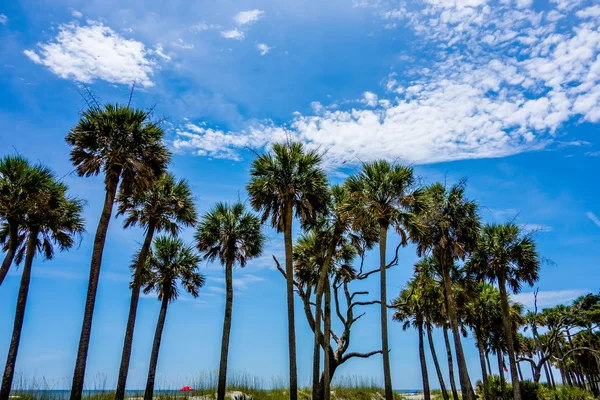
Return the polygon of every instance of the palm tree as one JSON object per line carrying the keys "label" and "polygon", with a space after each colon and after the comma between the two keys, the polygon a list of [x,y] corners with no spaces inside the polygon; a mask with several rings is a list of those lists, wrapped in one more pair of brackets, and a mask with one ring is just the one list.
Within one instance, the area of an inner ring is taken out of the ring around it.
{"label": "palm tree", "polygon": [[18,296],[13,331],[0,391],[0,400],[8,400],[13,380],[29,289],[33,259],[37,253],[41,253],[45,259],[51,259],[54,254],[54,246],[58,247],[61,252],[70,248],[75,244],[75,236],[80,235],[84,232],[84,221],[82,217],[83,201],[67,195],[67,186],[54,180],[52,185],[43,189],[45,192],[43,196],[37,197],[40,201],[28,203],[29,209],[25,215],[26,225],[26,244],[16,256],[18,264],[24,258],[24,266]]}
{"label": "palm tree", "polygon": [[406,245],[409,236],[413,237],[417,230],[411,214],[408,209],[415,197],[411,190],[414,184],[413,169],[381,160],[363,164],[362,169],[359,173],[348,178],[346,185],[351,197],[351,203],[355,217],[355,223],[363,224],[365,220],[377,221],[379,229],[380,277],[381,327],[384,380],[386,400],[393,400],[393,393],[390,368],[387,323],[387,300],[386,271],[388,267],[386,260],[387,233],[390,226],[394,227],[402,239],[401,245]]}
{"label": "palm tree", "polygon": [[103,107],[96,106],[84,111],[77,125],[70,130],[66,137],[66,143],[72,147],[70,159],[79,176],[95,176],[102,172],[104,174],[105,194],[104,204],[95,234],[90,270],[90,274],[83,321],[70,396],[71,400],[81,400],[97,289],[104,246],[107,232],[117,191],[119,187],[124,197],[136,189],[142,191],[150,186],[166,169],[170,156],[162,140],[164,131],[158,124],[150,121],[150,114],[146,111],[125,106],[108,104]]}
{"label": "palm tree", "polygon": [[261,223],[270,219],[272,226],[284,234],[287,305],[288,316],[290,392],[290,400],[297,400],[297,388],[296,349],[294,312],[294,293],[293,289],[294,279],[293,260],[292,226],[294,214],[299,219],[302,225],[307,225],[315,222],[319,214],[326,209],[328,198],[327,181],[325,173],[321,167],[322,155],[314,150],[307,150],[302,143],[296,142],[275,143],[270,153],[259,155],[252,164],[250,181],[247,186],[252,207],[261,214]]}
{"label": "palm tree", "polygon": [[203,216],[195,234],[195,238],[198,250],[203,254],[204,259],[212,262],[218,259],[225,268],[226,301],[221,350],[217,396],[217,400],[224,400],[226,392],[227,365],[232,313],[233,291],[233,282],[232,271],[235,263],[245,268],[248,260],[258,257],[262,254],[265,237],[262,233],[260,219],[247,211],[242,203],[238,202],[232,205],[217,203],[213,209]]}
{"label": "palm tree", "polygon": [[27,159],[18,156],[6,156],[0,160],[0,219],[6,220],[8,239],[6,245],[6,255],[0,267],[0,286],[2,284],[14,259],[19,243],[19,230],[24,227],[26,213],[48,194],[48,188],[55,182],[51,170],[44,166],[39,164],[32,166]]}
{"label": "palm tree", "polygon": [[437,183],[429,186],[423,191],[426,199],[426,207],[420,214],[422,226],[421,232],[417,239],[417,252],[420,257],[430,251],[437,264],[441,267],[446,299],[446,308],[453,335],[462,393],[464,400],[473,400],[474,394],[470,380],[460,336],[460,330],[457,315],[457,309],[453,292],[452,281],[450,273],[455,261],[459,259],[464,260],[470,252],[476,247],[480,225],[476,203],[467,199],[464,194],[466,185],[462,182],[447,189],[444,185]]}
{"label": "palm tree", "polygon": [[193,225],[196,220],[196,212],[190,187],[185,180],[177,180],[172,174],[166,173],[150,188],[143,191],[135,191],[128,195],[119,196],[119,209],[117,215],[126,214],[124,228],[137,225],[145,229],[145,239],[139,251],[134,258],[135,265],[133,281],[131,287],[132,292],[128,319],[115,397],[118,400],[124,399],[132,345],[137,309],[144,265],[155,233],[165,231],[174,236],[178,234],[181,228]]}
{"label": "palm tree", "polygon": [[393,320],[403,322],[403,330],[407,330],[411,326],[418,329],[419,343],[419,353],[423,385],[424,400],[430,400],[431,396],[430,392],[424,347],[424,333],[426,321],[426,301],[422,293],[418,276],[410,280],[406,288],[402,290],[399,296],[392,303],[396,310],[393,316]]}
{"label": "palm tree", "polygon": [[520,386],[513,339],[513,329],[511,324],[509,299],[507,291],[507,284],[515,295],[519,292],[523,283],[527,283],[531,286],[539,279],[540,260],[533,239],[528,235],[523,235],[519,227],[512,223],[505,224],[488,224],[483,228],[477,249],[472,256],[469,265],[490,282],[498,282],[503,318],[504,334],[506,341],[510,366],[514,400],[520,400]]}
{"label": "palm tree", "polygon": [[180,239],[166,236],[160,236],[154,240],[154,249],[149,253],[146,263],[143,283],[145,295],[155,290],[161,303],[161,307],[154,338],[145,393],[144,400],[152,400],[154,388],[156,370],[162,334],[166,317],[168,305],[177,299],[180,292],[179,285],[194,297],[198,297],[200,288],[204,285],[205,279],[197,270],[201,258],[194,250],[192,246],[187,246]]}

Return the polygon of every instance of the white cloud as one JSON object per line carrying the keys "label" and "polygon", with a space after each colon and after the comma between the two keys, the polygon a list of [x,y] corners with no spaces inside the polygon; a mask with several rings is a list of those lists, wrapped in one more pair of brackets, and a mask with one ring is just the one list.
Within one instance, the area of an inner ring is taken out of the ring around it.
{"label": "white cloud", "polygon": [[[248,288],[251,284],[264,281],[264,278],[255,275],[249,274],[245,274],[237,278],[233,278],[233,285],[235,290],[240,290],[242,291]],[[225,283],[225,278],[210,277],[209,279],[224,285]],[[225,289],[221,287],[213,286],[212,285],[211,290],[221,293],[225,293]]]}
{"label": "white cloud", "polygon": [[6,25],[8,21],[8,17],[4,14],[0,13],[0,24],[5,25]]}
{"label": "white cloud", "polygon": [[260,53],[261,56],[263,56],[267,54],[271,49],[267,44],[263,43],[259,43],[258,45],[257,43],[257,48]]}
{"label": "white cloud", "polygon": [[256,9],[240,12],[233,17],[234,21],[239,25],[244,25],[256,22],[259,19],[264,15],[264,11]]}
{"label": "white cloud", "polygon": [[600,17],[600,6],[596,5],[584,9],[577,12],[576,15],[581,18],[596,18]]}
{"label": "white cloud", "polygon": [[84,15],[81,12],[75,9],[71,9],[71,15],[76,18],[80,18]]}
{"label": "white cloud", "polygon": [[152,52],[146,51],[144,44],[135,40],[124,38],[110,28],[98,22],[90,21],[88,25],[66,24],[59,26],[59,32],[55,39],[47,43],[39,43],[36,50],[27,49],[23,53],[34,62],[45,66],[51,71],[62,78],[88,83],[98,79],[113,83],[124,84],[130,84],[134,81],[143,86],[152,86],[151,76],[155,62],[147,56]]}
{"label": "white cloud", "polygon": [[[541,308],[554,306],[560,304],[567,304],[579,297],[590,292],[589,290],[581,289],[574,289],[570,290],[546,291],[538,291],[537,300],[538,311],[541,311]],[[534,300],[535,302],[534,292],[528,292],[526,293],[520,293],[516,295],[511,295],[511,300],[521,303],[530,309],[534,307]]]}
{"label": "white cloud", "polygon": [[596,226],[600,227],[600,219],[592,212],[587,212],[586,215]]}
{"label": "white cloud", "polygon": [[543,224],[527,223],[521,223],[523,224],[519,224],[519,226],[524,232],[529,233],[539,233],[548,232],[552,231],[552,227],[548,225]]}
{"label": "white cloud", "polygon": [[160,57],[165,60],[170,61],[171,59],[171,57],[165,53],[164,54],[164,49],[162,45],[161,44],[157,44],[154,48],[154,49],[148,51],[149,53],[157,56]]}
{"label": "white cloud", "polygon": [[378,96],[371,92],[367,91],[363,93],[363,99],[366,105],[371,107],[375,107],[378,103]]}
{"label": "white cloud", "polygon": [[220,29],[220,25],[214,24],[209,24],[203,21],[192,26],[191,29],[194,32],[200,32],[209,30]]}
{"label": "white cloud", "polygon": [[[387,91],[386,99],[366,90],[360,98],[326,105],[312,101],[312,115],[295,114],[291,121],[279,126],[267,120],[239,132],[207,131],[209,144],[179,135],[177,145],[202,154],[237,159],[239,150],[253,142],[259,149],[286,135],[327,151],[327,164],[331,167],[382,158],[410,163],[432,163],[463,159],[500,157],[541,149],[553,143],[559,145],[565,141],[557,138],[563,125],[569,121],[600,122],[600,20],[569,19],[570,25],[560,26],[548,19],[553,10],[561,18],[580,11],[583,3],[563,0],[555,0],[554,7],[543,12],[529,7],[530,1],[501,0],[424,0],[422,9],[417,5],[388,7],[384,0],[372,2],[368,7],[378,7],[384,23],[400,19],[419,36],[428,48],[441,50],[424,66],[416,62],[400,75],[392,74],[381,84]],[[334,109],[333,104],[345,106]]]}
{"label": "white cloud", "polygon": [[192,43],[188,43],[184,42],[181,38],[178,38],[178,40],[170,43],[172,46],[184,49],[192,49],[194,48],[194,44]]}
{"label": "white cloud", "polygon": [[229,30],[223,31],[221,32],[221,36],[228,39],[239,40],[243,40],[245,37],[245,33],[236,29],[231,29],[233,30]]}

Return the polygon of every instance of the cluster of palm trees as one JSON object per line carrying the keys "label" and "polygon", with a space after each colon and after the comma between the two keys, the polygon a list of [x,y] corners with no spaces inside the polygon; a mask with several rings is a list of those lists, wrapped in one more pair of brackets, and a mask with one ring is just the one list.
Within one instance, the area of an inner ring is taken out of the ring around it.
{"label": "cluster of palm trees", "polygon": [[[225,268],[226,300],[217,395],[218,400],[225,398],[233,296],[232,269],[262,255],[265,239],[261,226],[266,223],[283,235],[285,247],[284,267],[275,256],[273,260],[286,280],[287,292],[290,400],[298,399],[294,302],[297,293],[314,336],[312,399],[330,399],[330,382],[338,366],[350,359],[382,355],[386,400],[393,399],[387,319],[391,308],[395,318],[419,329],[419,347],[423,366],[424,386],[428,388],[423,339],[426,332],[444,396],[448,398],[430,333],[435,325],[444,329],[453,397],[457,399],[448,332],[452,333],[463,400],[475,398],[461,343],[461,333],[470,327],[476,335],[485,382],[490,369],[485,366],[489,353],[508,354],[515,399],[520,400],[518,362],[530,362],[537,372],[560,351],[564,374],[581,384],[597,361],[597,318],[576,333],[568,346],[577,346],[579,340],[588,340],[588,369],[567,362],[583,355],[581,346],[568,349],[558,333],[551,342],[536,327],[560,325],[559,332],[573,328],[559,317],[531,318],[534,346],[525,347],[526,339],[515,333],[522,324],[521,309],[509,299],[508,290],[516,294],[524,283],[531,285],[537,280],[540,261],[532,237],[513,224],[482,226],[476,203],[466,198],[464,181],[449,187],[441,184],[418,185],[412,168],[385,161],[365,163],[358,172],[339,185],[330,185],[323,167],[323,154],[293,140],[275,144],[253,161],[247,190],[250,204],[257,216],[242,203],[219,203],[198,219],[189,183],[168,173],[170,154],[163,141],[164,131],[148,112],[125,105],[100,105],[93,103],[65,138],[71,149],[71,161],[80,177],[104,175],[105,200],[94,238],[84,316],[71,389],[71,400],[81,400],[96,296],[105,241],[115,204],[125,227],[138,226],[144,230],[144,241],[132,260],[131,300],[115,397],[124,399],[140,292],[156,293],[161,305],[150,361],[144,400],[152,400],[162,332],[169,304],[184,290],[196,297],[205,281],[198,268],[202,260],[220,262]],[[51,259],[55,248],[69,250],[84,230],[83,201],[68,194],[68,188],[47,167],[32,164],[20,156],[8,156],[0,160],[0,240],[6,253],[0,272],[0,286],[12,264],[24,262],[13,333],[0,391],[0,400],[7,400],[12,385],[33,260],[37,254]],[[362,317],[357,308],[379,303],[381,318],[381,348],[368,353],[348,352],[352,325]],[[398,264],[398,250],[412,242],[422,260],[415,266],[415,276],[396,300],[388,302],[386,270]],[[350,284],[379,273],[380,291],[378,300],[360,301],[360,296],[368,293],[350,290]],[[366,253],[378,246],[379,267],[363,271]],[[387,260],[387,243],[390,230],[400,238],[394,259]],[[177,235],[185,227],[195,227],[194,244],[185,244]],[[332,308],[344,329],[339,335],[332,329]],[[587,301],[587,311],[598,317],[597,303]],[[296,220],[303,231],[295,241],[292,232]]]}

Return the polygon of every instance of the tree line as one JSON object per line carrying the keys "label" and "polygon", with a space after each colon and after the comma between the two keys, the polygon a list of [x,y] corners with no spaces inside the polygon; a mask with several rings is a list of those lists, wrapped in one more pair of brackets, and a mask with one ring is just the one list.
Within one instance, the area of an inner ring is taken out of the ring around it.
{"label": "tree line", "polygon": [[[152,347],[144,400],[152,400],[161,339],[169,305],[183,290],[197,297],[205,279],[198,269],[202,260],[221,263],[225,271],[226,296],[217,395],[218,400],[225,398],[233,297],[233,267],[242,267],[263,253],[265,240],[262,225],[269,225],[284,236],[284,260],[272,259],[286,281],[290,399],[298,399],[294,303],[296,292],[314,336],[312,382],[312,399],[330,399],[330,383],[338,366],[351,359],[381,355],[386,400],[394,399],[388,340],[388,313],[406,328],[417,328],[425,398],[430,399],[424,344],[426,334],[444,399],[450,399],[431,337],[434,327],[443,329],[453,400],[459,399],[454,373],[450,336],[454,346],[462,399],[471,400],[476,396],[465,360],[461,337],[472,330],[479,352],[485,397],[491,398],[489,353],[497,355],[501,375],[507,354],[513,393],[505,391],[505,378],[501,377],[503,397],[521,400],[522,363],[529,364],[536,383],[544,370],[548,382],[554,386],[551,366],[559,367],[563,383],[586,387],[598,394],[600,297],[592,294],[578,299],[573,305],[524,313],[523,306],[510,300],[509,292],[517,294],[523,285],[533,285],[538,280],[541,261],[532,234],[513,223],[484,225],[476,202],[466,197],[464,180],[449,186],[438,183],[420,185],[412,168],[383,160],[365,163],[341,184],[331,185],[323,168],[323,153],[291,140],[275,144],[253,160],[247,189],[251,211],[244,203],[218,203],[203,215],[198,217],[190,184],[167,171],[171,156],[163,140],[164,130],[148,111],[120,104],[92,103],[66,137],[72,163],[79,177],[104,176],[105,198],[93,241],[88,289],[70,396],[71,400],[82,399],[89,343],[106,235],[115,207],[125,229],[137,225],[145,232],[141,247],[132,257],[131,299],[115,396],[115,400],[124,400],[140,292],[156,293],[161,305]],[[9,399],[24,318],[33,262],[37,255],[50,260],[56,252],[71,249],[84,231],[83,200],[69,194],[69,189],[49,168],[16,155],[0,159],[0,242],[5,252],[0,272],[0,287],[12,264],[23,264],[12,335],[0,391],[0,400]],[[379,304],[381,347],[365,353],[349,351],[352,327],[364,314],[363,307]],[[399,248],[413,244],[420,259],[409,282],[396,299],[387,300],[387,270],[399,263]],[[379,274],[380,291],[378,299],[363,299],[367,292],[354,290],[355,283]],[[399,238],[393,259],[387,259],[388,236],[393,231]],[[374,269],[365,268],[366,253],[378,249],[379,265]],[[182,228],[195,228],[194,244],[185,243],[177,237]],[[302,232],[294,241],[293,224],[299,222]],[[332,330],[332,314],[339,320],[340,332]]]}

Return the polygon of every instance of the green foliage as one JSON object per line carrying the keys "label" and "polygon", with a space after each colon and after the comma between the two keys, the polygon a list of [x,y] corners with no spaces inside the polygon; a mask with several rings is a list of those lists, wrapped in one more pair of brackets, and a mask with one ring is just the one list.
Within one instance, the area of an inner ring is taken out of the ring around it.
{"label": "green foliage", "polygon": [[486,400],[508,399],[512,397],[512,386],[509,382],[505,382],[505,391],[503,395],[502,389],[501,380],[499,376],[493,375],[489,375],[487,381],[488,386],[486,391],[483,384],[481,381],[477,381],[476,386],[477,393],[479,393],[482,398],[486,398],[486,392],[490,398]]}
{"label": "green foliage", "polygon": [[572,386],[559,386],[556,390],[551,392],[549,398],[556,400],[590,400],[594,398],[593,394],[589,392],[578,387]]}
{"label": "green foliage", "polygon": [[549,392],[547,388],[540,384],[529,380],[525,380],[520,382],[520,386],[521,398],[523,400],[540,400],[548,398]]}

